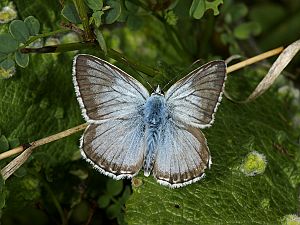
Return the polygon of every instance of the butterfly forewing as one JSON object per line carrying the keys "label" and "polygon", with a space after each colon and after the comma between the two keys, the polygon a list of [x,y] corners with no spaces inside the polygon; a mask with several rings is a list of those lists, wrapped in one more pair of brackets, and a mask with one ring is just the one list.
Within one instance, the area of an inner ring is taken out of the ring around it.
{"label": "butterfly forewing", "polygon": [[208,147],[204,136],[199,129],[188,126],[175,124],[174,121],[169,121],[165,127],[157,153],[153,170],[153,174],[160,184],[174,188],[181,187],[196,181],[204,177],[204,170],[210,165],[210,156]]}
{"label": "butterfly forewing", "polygon": [[141,169],[144,155],[144,126],[142,114],[142,107],[149,95],[147,90],[136,80],[123,71],[101,59],[88,55],[79,55],[74,58],[73,73],[73,80],[78,101],[79,101],[84,118],[90,123],[81,140],[81,151],[83,156],[90,162],[101,172],[117,179],[125,177],[131,177]]}
{"label": "butterfly forewing", "polygon": [[88,55],[77,55],[74,60],[73,70],[74,74],[73,79],[76,91],[76,94],[82,110],[83,115],[87,121],[97,123],[101,120],[120,118],[128,118],[135,116],[140,107],[142,106],[149,95],[147,90],[136,80],[123,71],[101,59]]}
{"label": "butterfly forewing", "polygon": [[222,92],[224,86],[224,82],[226,78],[226,65],[224,61],[219,60],[208,63],[195,70],[174,84],[166,93],[166,98],[170,112],[174,120],[184,122],[184,123],[195,127],[202,128],[208,127],[214,122],[214,114],[216,111],[218,104],[221,100]]}

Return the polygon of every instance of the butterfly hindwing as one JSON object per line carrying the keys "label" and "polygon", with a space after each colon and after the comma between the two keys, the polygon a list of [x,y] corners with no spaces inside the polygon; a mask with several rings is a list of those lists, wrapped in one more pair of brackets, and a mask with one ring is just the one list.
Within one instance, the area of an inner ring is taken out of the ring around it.
{"label": "butterfly hindwing", "polygon": [[73,80],[76,91],[77,98],[80,104],[82,112],[84,117],[90,124],[85,131],[81,140],[81,154],[101,172],[114,178],[119,179],[125,177],[131,177],[137,173],[142,167],[144,156],[144,127],[142,113],[142,107],[149,95],[147,90],[136,80],[120,69],[98,58],[88,55],[77,55],[74,60],[73,71]]}
{"label": "butterfly hindwing", "polygon": [[89,122],[98,123],[100,119],[102,121],[107,119],[122,118],[129,118],[137,113],[139,108],[144,104],[149,95],[149,94],[145,87],[125,72],[103,60],[90,55],[77,55],[74,60],[73,69],[73,80],[78,101],[79,101],[84,118]]}
{"label": "butterfly hindwing", "polygon": [[128,120],[111,120],[107,121],[102,124],[90,124],[86,130],[81,140],[81,151],[83,156],[101,172],[116,179],[127,177],[129,178],[135,175],[142,167],[144,154],[144,138],[143,125],[140,121],[133,118]]}
{"label": "butterfly hindwing", "polygon": [[172,121],[167,122],[161,136],[161,141],[157,153],[153,170],[153,174],[160,184],[174,188],[181,187],[196,181],[204,177],[204,171],[210,164],[210,153],[204,136],[199,129],[188,126],[176,124]]}
{"label": "butterfly hindwing", "polygon": [[218,60],[208,63],[198,68],[174,84],[167,92],[165,97],[170,111],[175,121],[179,121],[198,128],[203,128],[208,127],[214,122],[214,114],[221,99],[224,86],[224,82],[226,78],[226,65],[224,61]]}

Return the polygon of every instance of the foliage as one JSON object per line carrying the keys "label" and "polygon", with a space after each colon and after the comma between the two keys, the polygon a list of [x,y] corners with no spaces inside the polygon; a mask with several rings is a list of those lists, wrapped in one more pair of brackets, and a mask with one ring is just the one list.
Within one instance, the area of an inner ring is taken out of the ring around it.
{"label": "foliage", "polygon": [[[299,38],[299,15],[300,3],[293,1],[278,3],[267,1],[244,2],[233,0],[195,0],[191,1],[177,0],[164,1],[120,0],[68,0],[62,1],[25,0],[0,1],[0,77],[5,79],[0,80],[0,152],[47,136],[77,125],[83,122],[73,88],[71,74],[72,59],[78,51],[95,55],[110,60],[134,76],[147,87],[147,81],[153,86],[157,84],[169,86],[193,68],[185,69],[196,60],[207,61],[218,58],[225,59],[235,53],[247,57],[255,55],[262,51],[288,44]],[[300,156],[297,138],[299,134],[299,92],[285,77],[266,94],[253,103],[235,104],[224,98],[217,114],[215,124],[205,131],[214,164],[204,180],[180,189],[173,190],[160,186],[151,177],[137,176],[131,185],[129,180],[115,181],[100,174],[81,159],[78,147],[80,133],[36,149],[30,159],[7,180],[0,179],[0,213],[3,224],[193,224],[276,224],[295,219],[298,203],[298,188],[300,180]],[[248,95],[266,72],[263,66],[247,68],[230,76],[226,83],[226,90],[233,96],[242,98]],[[296,60],[289,68],[289,77],[298,70]],[[1,169],[13,158],[0,161]]]}

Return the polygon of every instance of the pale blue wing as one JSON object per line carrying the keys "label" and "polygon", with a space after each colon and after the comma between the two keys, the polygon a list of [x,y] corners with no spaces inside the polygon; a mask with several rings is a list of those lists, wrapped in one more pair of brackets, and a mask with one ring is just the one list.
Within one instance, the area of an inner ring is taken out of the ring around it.
{"label": "pale blue wing", "polygon": [[199,180],[205,176],[204,171],[206,168],[210,167],[211,160],[209,151],[205,137],[199,129],[181,124],[176,124],[171,120],[167,122],[161,135],[160,142],[158,146],[157,153],[153,170],[153,174],[154,176],[160,184],[168,186],[172,188],[176,188],[184,186]]}
{"label": "pale blue wing", "polygon": [[141,107],[145,102],[149,94],[145,87],[132,77],[123,71],[109,63],[96,57],[89,55],[78,55],[74,58],[73,69],[73,80],[76,92],[77,98],[80,104],[83,116],[88,122],[97,123],[101,123],[101,121],[109,119],[121,118],[125,119],[134,116],[139,112]]}
{"label": "pale blue wing", "polygon": [[217,61],[213,61],[206,64],[193,71],[189,74],[174,84],[167,92],[165,96],[170,113],[175,121],[180,121],[184,123],[195,127],[202,128],[208,127],[214,122],[214,113],[216,112],[218,105],[221,100],[224,84],[226,77],[226,65],[224,61],[219,60]]}
{"label": "pale blue wing", "polygon": [[131,177],[137,173],[142,166],[144,157],[144,126],[142,118],[142,108],[149,94],[143,85],[123,71],[107,62],[91,55],[77,55],[74,60],[73,69],[73,80],[78,101],[79,101],[84,118],[91,123],[85,131],[81,141],[81,154],[101,172],[114,178],[119,179],[125,177]]}
{"label": "pale blue wing", "polygon": [[101,124],[90,124],[83,134],[81,141],[81,152],[84,157],[88,161],[97,169],[102,173],[116,179],[126,178],[124,177],[130,178],[139,172],[143,164],[144,156],[144,126],[140,117],[124,120],[120,119],[114,120],[108,120]]}

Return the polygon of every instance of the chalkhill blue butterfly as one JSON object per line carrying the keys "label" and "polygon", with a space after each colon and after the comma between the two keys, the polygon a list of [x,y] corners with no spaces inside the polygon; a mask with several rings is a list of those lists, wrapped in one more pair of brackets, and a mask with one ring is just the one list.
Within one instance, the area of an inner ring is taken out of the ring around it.
{"label": "chalkhill blue butterfly", "polygon": [[83,157],[102,173],[116,179],[132,178],[143,168],[145,177],[152,173],[158,183],[174,188],[185,186],[203,178],[205,169],[210,167],[211,157],[205,136],[199,129],[210,127],[214,121],[214,115],[221,100],[226,74],[226,63],[221,60],[212,61],[194,70],[171,86],[164,96],[159,87],[150,95],[143,85],[125,72],[113,65],[99,58],[89,55],[80,54],[75,57],[73,67],[73,80],[78,101],[85,119],[89,124],[82,137],[80,146]]}

